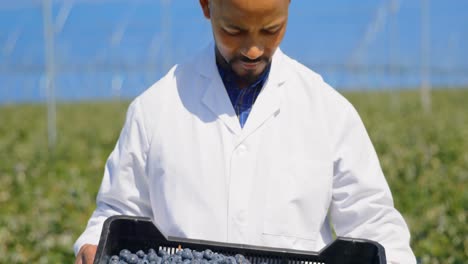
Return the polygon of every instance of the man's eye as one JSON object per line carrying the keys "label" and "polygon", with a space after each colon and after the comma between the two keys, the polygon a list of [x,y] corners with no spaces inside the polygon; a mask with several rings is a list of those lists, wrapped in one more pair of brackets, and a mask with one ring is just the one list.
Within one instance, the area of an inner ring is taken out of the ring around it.
{"label": "man's eye", "polygon": [[240,31],[239,30],[231,29],[224,29],[225,32],[230,35],[234,35],[232,36],[240,34]]}
{"label": "man's eye", "polygon": [[262,31],[267,34],[273,35],[277,33],[278,33],[279,29],[280,28],[276,28],[272,29],[266,29]]}

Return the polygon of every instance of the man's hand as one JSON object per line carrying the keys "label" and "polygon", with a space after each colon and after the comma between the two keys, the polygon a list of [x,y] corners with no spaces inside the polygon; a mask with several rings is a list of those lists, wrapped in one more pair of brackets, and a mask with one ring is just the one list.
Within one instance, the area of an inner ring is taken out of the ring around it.
{"label": "man's hand", "polygon": [[75,264],[93,264],[97,249],[97,245],[85,244],[80,249],[77,255],[77,257],[75,261]]}

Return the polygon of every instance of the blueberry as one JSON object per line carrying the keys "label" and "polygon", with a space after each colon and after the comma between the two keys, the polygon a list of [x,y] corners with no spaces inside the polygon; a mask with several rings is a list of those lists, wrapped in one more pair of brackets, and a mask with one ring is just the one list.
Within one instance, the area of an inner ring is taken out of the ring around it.
{"label": "blueberry", "polygon": [[150,261],[155,261],[159,258],[156,253],[152,252],[151,252],[146,255],[148,260],[148,261],[152,262]]}
{"label": "blueberry", "polygon": [[111,256],[111,258],[109,259],[109,263],[118,263],[119,259],[120,260],[119,256],[115,255]]}
{"label": "blueberry", "polygon": [[152,248],[150,248],[147,253],[147,254],[154,253],[156,254],[156,251]]}
{"label": "blueberry", "polygon": [[128,262],[128,260],[132,254],[131,253],[129,254],[122,254],[124,255],[120,256],[120,260],[122,260],[126,262]]}
{"label": "blueberry", "polygon": [[171,262],[182,262],[182,257],[179,255],[175,255],[175,254],[171,256],[170,256],[168,260]]}
{"label": "blueberry", "polygon": [[163,262],[162,258],[159,258],[159,257],[155,260],[150,262],[150,264],[162,264],[162,260]]}
{"label": "blueberry", "polygon": [[228,264],[227,259],[227,258],[223,256],[217,259],[218,264]]}
{"label": "blueberry", "polygon": [[109,259],[109,260],[108,264],[119,264],[119,259],[115,260],[116,259]]}
{"label": "blueberry", "polygon": [[241,254],[242,258],[237,261],[238,264],[251,264],[250,261],[243,256]]}
{"label": "blueberry", "polygon": [[226,263],[229,264],[237,264],[237,262],[235,258],[231,256],[230,256],[226,258]]}
{"label": "blueberry", "polygon": [[158,254],[160,257],[169,256],[169,252],[168,254],[165,250],[161,249],[158,251]]}
{"label": "blueberry", "polygon": [[123,249],[118,253],[121,254],[131,254],[131,251],[127,249]]}
{"label": "blueberry", "polygon": [[244,256],[240,254],[236,254],[235,257],[236,262],[239,264],[244,264],[246,260]]}
{"label": "blueberry", "polygon": [[190,259],[186,259],[181,263],[186,264],[191,264],[191,260]]}
{"label": "blueberry", "polygon": [[191,264],[202,264],[202,263],[201,259],[196,259],[196,258],[192,260],[191,259]]}
{"label": "blueberry", "polygon": [[193,253],[192,251],[194,259],[203,259],[203,252],[199,252],[195,250],[193,250]]}
{"label": "blueberry", "polygon": [[189,260],[193,259],[193,256],[192,251],[188,248],[186,248],[182,251],[181,256],[183,260]]}
{"label": "blueberry", "polygon": [[139,258],[143,259],[145,255],[145,254],[143,250],[140,250],[136,252],[136,254]]}
{"label": "blueberry", "polygon": [[130,254],[130,255],[127,260],[128,264],[137,264],[139,259],[137,255],[135,254]]}
{"label": "blueberry", "polygon": [[204,258],[208,260],[211,260],[213,257],[214,253],[209,249],[208,249],[204,251],[203,254]]}
{"label": "blueberry", "polygon": [[125,258],[126,256],[131,254],[131,252],[127,249],[122,249],[119,254],[120,258]]}
{"label": "blueberry", "polygon": [[219,260],[224,260],[225,258],[226,257],[222,254],[216,253],[214,253],[212,257],[212,259]]}
{"label": "blueberry", "polygon": [[169,260],[171,264],[183,264],[181,256],[177,255],[173,254],[175,255],[172,255],[170,258],[169,256],[168,262]]}

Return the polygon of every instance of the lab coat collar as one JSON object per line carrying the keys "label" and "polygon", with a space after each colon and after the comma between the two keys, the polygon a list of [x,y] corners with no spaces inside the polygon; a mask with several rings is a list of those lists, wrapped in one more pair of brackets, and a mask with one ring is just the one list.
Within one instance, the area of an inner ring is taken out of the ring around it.
{"label": "lab coat collar", "polygon": [[234,109],[227,93],[216,66],[214,43],[211,43],[202,53],[198,60],[197,69],[200,74],[210,80],[202,98],[202,102],[235,134],[239,136],[239,142],[241,142],[249,135],[261,126],[274,114],[279,112],[282,94],[282,89],[280,89],[286,80],[287,68],[283,66],[282,62],[285,55],[284,55],[279,47],[273,56],[272,63],[269,76],[262,91],[259,95],[245,124],[244,128],[241,128],[238,118],[235,113]]}

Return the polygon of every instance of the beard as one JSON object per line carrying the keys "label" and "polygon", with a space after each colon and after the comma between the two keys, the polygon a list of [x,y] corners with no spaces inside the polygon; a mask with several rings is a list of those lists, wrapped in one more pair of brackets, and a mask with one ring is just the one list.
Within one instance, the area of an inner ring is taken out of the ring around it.
{"label": "beard", "polygon": [[[228,70],[232,75],[235,79],[240,80],[244,83],[251,84],[258,80],[261,75],[268,70],[271,59],[267,57],[262,56],[254,60],[252,60],[240,54],[236,55],[232,58],[230,60],[226,60],[220,53],[216,47],[216,54],[217,60],[221,67]],[[264,68],[259,72],[255,69],[249,70],[244,69],[242,73],[236,72],[236,64],[239,68],[241,63],[259,63],[259,66],[263,65]]]}
{"label": "beard", "polygon": [[[262,56],[254,60],[252,60],[244,56],[240,55],[231,59],[228,63],[230,69],[238,79],[242,80],[247,83],[254,83],[267,69],[270,62],[270,59]],[[250,70],[243,70],[242,74],[239,74],[235,69],[235,65],[239,65],[242,63],[258,63],[259,67],[263,66],[263,68],[259,73],[258,71],[254,69]]]}

